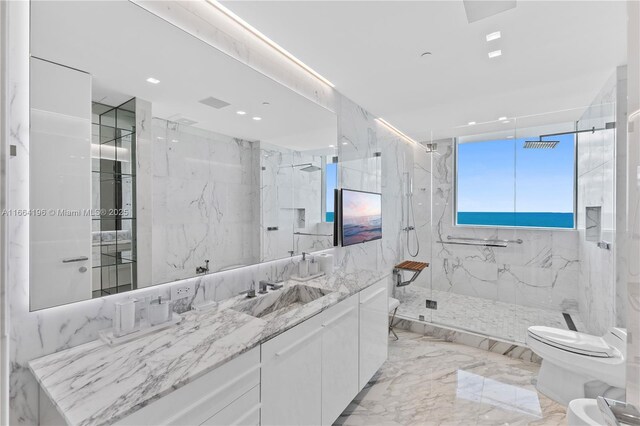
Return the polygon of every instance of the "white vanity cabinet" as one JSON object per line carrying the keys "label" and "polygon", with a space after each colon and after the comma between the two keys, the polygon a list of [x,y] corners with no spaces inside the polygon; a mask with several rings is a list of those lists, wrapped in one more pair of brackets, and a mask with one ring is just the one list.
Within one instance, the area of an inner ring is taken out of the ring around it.
{"label": "white vanity cabinet", "polygon": [[388,284],[386,280],[381,280],[375,284],[361,291],[359,295],[359,321],[360,325],[359,334],[359,390],[363,389],[366,384],[387,359],[388,351]]}
{"label": "white vanity cabinet", "polygon": [[260,349],[258,346],[162,398],[148,405],[116,423],[120,425],[204,425],[259,424],[260,396]]}
{"label": "white vanity cabinet", "polygon": [[[359,325],[360,296],[356,294],[262,345],[262,426],[282,425],[331,425],[359,392]],[[379,338],[381,333],[371,335]],[[381,330],[386,332],[386,325]]]}
{"label": "white vanity cabinet", "polygon": [[322,345],[322,425],[331,425],[340,415],[357,394],[359,390],[358,385],[359,373],[358,366],[359,350],[358,346],[359,314],[358,305],[359,297],[357,294],[324,312],[322,324],[323,328]]}
{"label": "white vanity cabinet", "polygon": [[321,421],[322,339],[322,315],[316,315],[293,328],[266,342],[262,346],[262,356],[261,399],[262,403],[261,418],[261,424],[267,426],[302,425],[319,425]]}

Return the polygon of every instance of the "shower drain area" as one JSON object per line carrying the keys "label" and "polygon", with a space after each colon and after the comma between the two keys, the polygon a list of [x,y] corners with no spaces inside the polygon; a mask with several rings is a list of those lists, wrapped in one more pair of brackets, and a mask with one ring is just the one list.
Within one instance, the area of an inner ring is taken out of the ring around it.
{"label": "shower drain area", "polygon": [[[528,326],[539,325],[577,331],[586,331],[577,312],[566,312],[525,306],[437,290],[432,290],[413,285],[404,287],[394,289],[394,297],[401,302],[396,315],[401,318],[444,326],[492,337],[508,342],[519,344],[525,344]],[[433,309],[429,307],[429,302],[436,302]]]}

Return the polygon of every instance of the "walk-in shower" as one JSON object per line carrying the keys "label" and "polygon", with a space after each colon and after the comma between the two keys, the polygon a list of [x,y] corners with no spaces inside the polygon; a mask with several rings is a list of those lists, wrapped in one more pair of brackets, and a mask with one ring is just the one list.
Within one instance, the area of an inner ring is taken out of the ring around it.
{"label": "walk-in shower", "polygon": [[[622,287],[616,284],[614,259],[616,220],[615,208],[616,136],[616,81],[614,77],[590,107],[506,120],[433,132],[433,138],[413,153],[414,171],[403,175],[403,232],[406,236],[406,255],[431,264],[413,283],[394,289],[394,297],[401,302],[396,315],[400,318],[473,333],[517,344],[524,344],[528,327],[538,325],[582,331],[596,335],[603,334],[610,326],[623,326]],[[556,219],[564,215],[569,218],[560,225],[545,222],[504,224],[492,222],[495,218]],[[602,211],[599,228],[586,223],[586,211],[596,206]],[[475,215],[481,222],[468,225],[459,221],[460,213]],[[469,162],[461,163],[460,150],[463,146]],[[551,206],[546,210],[535,209],[538,205]],[[485,147],[499,151],[482,152]],[[562,198],[562,202],[554,204],[554,198]],[[593,236],[593,229],[599,229],[599,235]],[[557,204],[564,209],[554,209]]]}

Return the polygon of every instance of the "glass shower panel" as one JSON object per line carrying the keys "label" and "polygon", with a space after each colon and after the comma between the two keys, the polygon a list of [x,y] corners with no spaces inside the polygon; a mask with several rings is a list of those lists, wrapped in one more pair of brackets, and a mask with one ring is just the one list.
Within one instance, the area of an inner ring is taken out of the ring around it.
{"label": "glass shower panel", "polygon": [[576,128],[575,117],[580,116],[580,111],[572,110],[519,118],[517,123],[516,146],[516,194],[517,238],[523,241],[514,250],[514,256],[503,264],[510,277],[515,296],[516,312],[512,340],[521,343],[525,342],[528,327],[538,325],[567,329],[569,323],[580,323],[577,308],[577,290],[579,270],[578,236],[575,230],[576,214]]}
{"label": "glass shower panel", "polygon": [[[402,161],[397,165],[399,181],[398,194],[399,198],[400,214],[399,220],[403,260],[426,263],[431,263],[432,234],[431,223],[431,214],[432,154],[425,144],[416,145],[410,144],[403,144]],[[399,300],[400,304],[397,311],[397,318],[420,322],[431,322],[432,309],[428,308],[433,300],[431,289],[431,277],[430,266],[419,273],[416,279],[407,285],[395,286],[393,292],[393,297]],[[405,283],[411,279],[416,272],[405,270],[400,272]]]}

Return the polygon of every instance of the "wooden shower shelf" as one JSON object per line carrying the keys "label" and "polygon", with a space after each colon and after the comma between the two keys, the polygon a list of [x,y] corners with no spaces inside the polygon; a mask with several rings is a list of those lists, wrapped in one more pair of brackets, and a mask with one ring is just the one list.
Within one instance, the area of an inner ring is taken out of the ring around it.
{"label": "wooden shower shelf", "polygon": [[420,272],[429,266],[429,263],[420,262],[412,261],[404,261],[394,266],[396,267],[393,268],[397,269]]}

